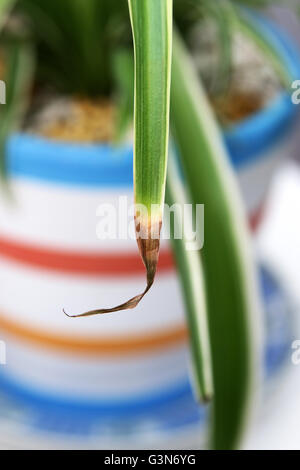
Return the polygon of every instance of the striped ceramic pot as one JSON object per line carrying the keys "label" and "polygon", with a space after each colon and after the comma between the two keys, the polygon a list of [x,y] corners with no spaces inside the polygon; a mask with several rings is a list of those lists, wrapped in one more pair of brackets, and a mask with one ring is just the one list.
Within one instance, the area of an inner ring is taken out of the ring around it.
{"label": "striped ceramic pot", "polygon": [[[118,206],[121,195],[132,203],[132,150],[130,146],[117,149],[110,146],[74,145],[49,141],[20,133],[9,140],[7,150],[7,169],[11,191],[9,197],[0,197],[0,338],[6,346],[6,365],[0,366],[0,387],[3,393],[32,412],[26,421],[44,430],[89,435],[95,430],[105,436],[118,435],[130,445],[137,445],[137,434],[146,443],[145,437],[155,429],[160,431],[155,436],[183,432],[198,423],[202,412],[194,403],[188,377],[188,349],[183,304],[169,246],[162,243],[157,280],[154,286],[137,309],[104,316],[75,319],[65,317],[61,309],[74,313],[118,303],[142,290],[145,282],[143,266],[138,256],[136,243],[130,239],[98,240],[99,204]],[[289,155],[296,112],[287,94],[283,93],[268,108],[232,129],[224,137],[237,172],[252,228],[258,226],[270,177],[281,160]],[[274,27],[257,18],[257,25],[277,48],[292,78],[300,75],[300,64],[290,45]]]}

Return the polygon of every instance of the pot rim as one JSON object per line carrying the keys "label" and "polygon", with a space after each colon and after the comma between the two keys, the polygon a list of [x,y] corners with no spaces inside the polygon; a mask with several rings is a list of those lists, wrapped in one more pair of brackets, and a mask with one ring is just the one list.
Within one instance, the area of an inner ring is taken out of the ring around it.
{"label": "pot rim", "polygon": [[[232,162],[235,167],[239,168],[253,162],[261,157],[262,152],[266,152],[286,136],[289,132],[293,123],[296,119],[300,110],[291,100],[291,94],[287,91],[283,91],[266,107],[252,116],[243,120],[239,123],[230,127],[224,134],[226,144],[229,149]],[[243,12],[247,17],[273,47],[278,51],[287,70],[290,76],[291,83],[295,80],[300,78],[300,56],[299,52],[286,34],[272,21],[247,9]]]}
{"label": "pot rim", "polygon": [[[132,145],[126,144],[119,147],[108,144],[87,144],[52,141],[45,138],[20,132],[13,134],[8,140],[7,145],[6,160],[7,174],[11,177],[23,177],[61,184],[67,184],[94,187],[100,186],[109,187],[129,187],[133,185],[132,164]],[[297,106],[293,104],[289,93],[285,90],[271,104],[251,117],[244,120],[224,132],[224,140],[230,154],[231,161],[236,169],[240,169],[265,157],[267,152],[277,143],[285,138],[297,117],[298,113]],[[273,44],[279,52],[291,77],[291,82],[300,77],[300,57],[298,52],[287,36],[271,21],[256,13],[248,10],[244,12],[256,28],[260,30],[267,40]]]}

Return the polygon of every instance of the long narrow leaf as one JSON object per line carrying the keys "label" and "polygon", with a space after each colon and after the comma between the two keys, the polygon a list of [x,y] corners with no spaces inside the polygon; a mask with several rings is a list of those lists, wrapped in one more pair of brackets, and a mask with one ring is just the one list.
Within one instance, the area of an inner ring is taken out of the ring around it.
{"label": "long narrow leaf", "polygon": [[31,45],[25,41],[16,39],[3,46],[5,51],[5,66],[6,100],[6,104],[0,106],[0,144],[1,166],[1,176],[5,179],[6,174],[5,161],[5,148],[7,139],[11,133],[17,129],[21,125],[24,114],[26,111],[32,82],[32,78],[34,70],[34,54]]}
{"label": "long narrow leaf", "polygon": [[290,88],[290,78],[289,74],[284,65],[279,54],[274,46],[266,39],[261,30],[253,21],[252,18],[251,13],[240,8],[236,8],[238,21],[235,22],[235,28],[252,41],[260,50],[264,55],[271,65],[278,76],[282,81],[283,85],[288,89]]}
{"label": "long narrow leaf", "polygon": [[260,324],[258,299],[255,274],[246,227],[246,219],[240,203],[240,198],[223,144],[213,116],[193,65],[181,40],[176,36],[174,40],[171,100],[171,122],[194,203],[205,203],[205,243],[201,252],[202,256],[206,283],[213,368],[214,393],[211,446],[217,449],[230,449],[238,446],[253,397],[252,392],[260,362],[257,358],[258,340],[257,328]]}
{"label": "long narrow leaf", "polygon": [[[197,250],[188,250],[186,237],[183,225],[190,224],[192,221],[181,220],[175,209],[174,218],[174,224],[170,225],[172,240],[173,250],[181,282],[182,289],[185,301],[185,311],[189,330],[190,346],[192,358],[192,369],[196,395],[199,401],[208,402],[212,397],[213,392],[212,371],[209,334],[208,330],[207,307],[205,295],[205,287],[201,259]],[[181,209],[189,202],[173,158],[171,157],[168,164],[168,169],[166,191],[166,201],[169,205],[170,209],[176,205]],[[184,235],[176,237],[176,233]],[[183,210],[179,211],[183,215]],[[185,215],[187,218],[188,211]]]}
{"label": "long narrow leaf", "polygon": [[125,135],[132,122],[133,108],[134,104],[134,62],[131,50],[121,49],[114,54],[113,61],[113,68],[118,96],[118,109],[115,136],[115,141],[120,142]]}
{"label": "long narrow leaf", "polygon": [[159,253],[160,235],[164,203],[168,145],[171,62],[172,40],[172,0],[128,0],[134,41],[135,65],[135,94],[134,127],[135,132],[134,147],[135,218],[137,240],[140,253],[147,271],[147,283],[144,292],[115,307],[106,309],[98,309],[75,316],[87,316],[112,312],[136,307],[141,300],[151,287],[155,277]]}
{"label": "long narrow leaf", "polygon": [[1,29],[6,20],[7,16],[13,7],[16,2],[16,0],[0,0],[0,29]]}

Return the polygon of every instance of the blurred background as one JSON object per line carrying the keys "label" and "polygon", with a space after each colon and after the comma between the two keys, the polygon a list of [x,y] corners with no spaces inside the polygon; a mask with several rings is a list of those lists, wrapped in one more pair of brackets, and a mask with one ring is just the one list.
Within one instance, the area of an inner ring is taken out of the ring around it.
{"label": "blurred background", "polygon": [[[162,242],[157,282],[137,309],[104,316],[72,320],[63,315],[62,309],[75,313],[122,301],[144,288],[144,270],[132,239],[98,240],[99,204],[110,204],[117,208],[121,196],[132,202],[132,56],[128,17],[124,27],[120,2],[99,2],[104,7],[99,16],[92,14],[96,4],[93,0],[85,0],[86,9],[73,9],[70,0],[19,0],[7,11],[0,40],[0,78],[6,82],[6,105],[0,105],[0,137],[2,180],[0,203],[0,448],[174,448],[198,448],[203,445],[209,408],[196,404],[191,385],[189,349],[182,297],[169,243]],[[232,13],[227,1],[221,13],[204,0],[196,17],[183,16],[179,0],[174,15],[189,47],[224,136],[224,142],[239,183],[256,252],[264,311],[264,396],[245,440],[245,449],[299,449],[300,403],[297,392],[300,385],[300,366],[292,362],[292,342],[300,338],[299,312],[300,308],[300,166],[299,145],[300,107],[291,102],[291,83],[300,78],[300,22],[294,10],[277,2],[259,11],[251,9],[251,2],[242,10],[240,27],[233,27]]]}

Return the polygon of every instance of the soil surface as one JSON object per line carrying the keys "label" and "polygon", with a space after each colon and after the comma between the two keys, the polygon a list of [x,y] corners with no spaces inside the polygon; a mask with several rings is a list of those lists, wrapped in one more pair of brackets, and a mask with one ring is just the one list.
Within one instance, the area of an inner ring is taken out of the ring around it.
{"label": "soil surface", "polygon": [[48,138],[65,141],[88,142],[92,143],[103,142],[111,142],[114,136],[115,122],[115,109],[109,100],[94,100],[79,98],[72,98],[57,97],[51,99],[51,104],[46,105],[38,112],[33,114],[26,128],[27,132],[36,133]]}
{"label": "soil surface", "polygon": [[248,117],[267,106],[280,92],[283,88],[281,81],[257,45],[239,32],[235,32],[232,39],[231,59],[227,67],[227,72],[220,77],[220,62],[222,58],[222,49],[218,41],[213,23],[208,23],[196,28],[192,32],[189,40],[196,65],[207,89],[210,99],[218,118],[222,125],[230,125]]}
{"label": "soil surface", "polygon": [[[266,60],[263,54],[256,45],[239,33],[235,33],[232,40],[232,55],[228,72],[226,76],[219,77],[221,50],[216,39],[216,32],[210,23],[192,31],[189,40],[196,65],[206,87],[210,101],[221,125],[225,127],[235,124],[264,108],[279,94],[283,87],[272,67]],[[37,100],[26,122],[25,130],[52,139],[67,141],[92,143],[103,142],[109,142],[113,141],[116,118],[116,110],[109,100],[95,100],[76,97],[72,98],[56,96],[51,93]]]}

